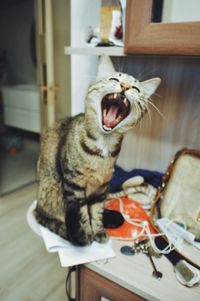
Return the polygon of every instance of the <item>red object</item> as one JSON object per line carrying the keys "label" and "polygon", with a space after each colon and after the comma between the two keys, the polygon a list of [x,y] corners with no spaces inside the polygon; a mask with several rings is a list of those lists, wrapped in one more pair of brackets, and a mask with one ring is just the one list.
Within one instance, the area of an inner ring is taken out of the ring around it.
{"label": "red object", "polygon": [[[140,223],[140,222],[147,221],[148,223],[149,229],[152,234],[156,233],[152,225],[151,224],[150,219],[148,215],[138,202],[128,198],[129,197],[122,197],[121,200],[123,207],[123,214],[129,215],[130,218],[135,219],[139,223],[135,222],[140,225],[134,225],[130,223],[125,220],[123,224],[117,228],[112,229],[110,228],[106,229],[106,230],[111,237],[133,239],[137,238],[141,231],[142,231],[143,227]],[[113,199],[111,200],[106,202],[105,208],[109,209],[114,210],[122,213],[120,209],[120,199]],[[145,232],[139,237],[143,238]]]}
{"label": "red object", "polygon": [[123,38],[123,34],[122,27],[121,25],[117,27],[116,26],[115,37],[120,40]]}
{"label": "red object", "polygon": [[17,148],[15,147],[10,147],[8,150],[9,153],[12,154],[16,154],[17,152]]}

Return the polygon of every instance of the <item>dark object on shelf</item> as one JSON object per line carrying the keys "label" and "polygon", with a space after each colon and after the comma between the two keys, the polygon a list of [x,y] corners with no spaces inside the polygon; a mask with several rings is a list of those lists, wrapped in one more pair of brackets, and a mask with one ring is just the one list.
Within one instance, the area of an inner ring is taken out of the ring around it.
{"label": "dark object on shelf", "polygon": [[125,246],[127,245],[123,246],[122,246],[120,250],[122,254],[129,256],[131,256],[135,254],[135,250],[130,246]]}
{"label": "dark object on shelf", "polygon": [[[173,250],[168,254],[164,254],[167,258],[172,264],[172,265],[176,266],[175,265],[181,260],[185,258],[179,253],[175,250]],[[160,250],[164,250],[168,245],[167,241],[161,237],[156,237],[155,239],[155,243],[156,245]]]}
{"label": "dark object on shelf", "polygon": [[7,152],[12,153],[16,153],[22,149],[23,145],[23,141],[21,137],[17,135],[6,134],[0,138],[0,147]]}
{"label": "dark object on shelf", "polygon": [[122,214],[117,211],[108,209],[104,209],[103,219],[103,223],[105,228],[117,228],[123,224],[124,223],[124,219],[122,215]]}
{"label": "dark object on shelf", "polygon": [[95,46],[98,47],[108,47],[112,46],[112,47],[116,45],[112,42],[110,41],[102,41],[100,42]]}

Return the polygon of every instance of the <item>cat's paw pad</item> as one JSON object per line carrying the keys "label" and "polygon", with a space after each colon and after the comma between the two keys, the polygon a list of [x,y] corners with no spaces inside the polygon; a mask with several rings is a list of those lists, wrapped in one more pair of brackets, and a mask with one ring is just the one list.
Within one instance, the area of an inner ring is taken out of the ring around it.
{"label": "cat's paw pad", "polygon": [[109,240],[109,236],[106,231],[101,231],[96,233],[95,232],[94,239],[94,240],[100,243],[105,243]]}

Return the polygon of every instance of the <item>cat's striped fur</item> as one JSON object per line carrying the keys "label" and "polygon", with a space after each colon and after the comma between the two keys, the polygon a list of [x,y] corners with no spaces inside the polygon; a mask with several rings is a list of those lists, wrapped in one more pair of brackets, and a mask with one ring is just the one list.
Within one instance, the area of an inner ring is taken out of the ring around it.
{"label": "cat's striped fur", "polygon": [[39,222],[53,231],[76,244],[81,245],[89,244],[94,240],[101,242],[107,241],[107,235],[103,227],[102,218],[104,204],[108,191],[108,186],[111,179],[116,161],[119,154],[124,133],[135,125],[141,118],[148,108],[148,99],[155,90],[160,82],[158,78],[141,83],[132,77],[122,73],[112,73],[112,74],[96,81],[89,87],[85,102],[85,112],[74,117],[67,118],[57,123],[51,128],[47,130],[42,139],[40,156],[38,162],[38,173],[39,185],[38,202],[35,214]]}

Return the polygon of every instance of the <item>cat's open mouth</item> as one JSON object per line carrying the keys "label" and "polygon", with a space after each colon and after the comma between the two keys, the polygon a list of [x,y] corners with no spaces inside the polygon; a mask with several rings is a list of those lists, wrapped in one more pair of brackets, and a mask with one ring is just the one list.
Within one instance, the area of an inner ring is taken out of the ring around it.
{"label": "cat's open mouth", "polygon": [[101,108],[102,110],[102,126],[105,131],[110,131],[118,124],[129,114],[130,110],[130,103],[129,101],[123,93],[113,93],[111,94],[107,94],[102,100]]}

